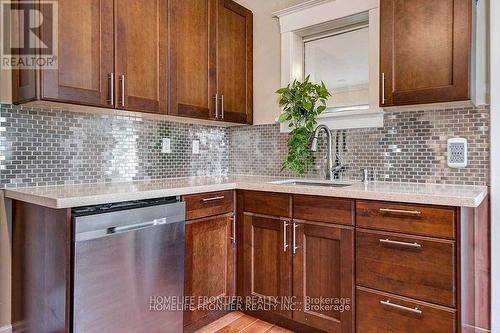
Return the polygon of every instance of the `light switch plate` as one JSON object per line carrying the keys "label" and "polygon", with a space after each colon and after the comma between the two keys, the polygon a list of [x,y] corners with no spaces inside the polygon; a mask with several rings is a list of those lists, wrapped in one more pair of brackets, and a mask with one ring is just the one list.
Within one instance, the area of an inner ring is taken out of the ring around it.
{"label": "light switch plate", "polygon": [[192,153],[195,154],[200,154],[200,141],[198,140],[193,140],[192,145]]}
{"label": "light switch plate", "polygon": [[451,168],[465,168],[468,163],[468,157],[467,140],[463,138],[452,138],[448,140],[448,166]]}
{"label": "light switch plate", "polygon": [[171,152],[171,142],[169,138],[163,138],[162,141],[162,153],[165,154],[170,154]]}

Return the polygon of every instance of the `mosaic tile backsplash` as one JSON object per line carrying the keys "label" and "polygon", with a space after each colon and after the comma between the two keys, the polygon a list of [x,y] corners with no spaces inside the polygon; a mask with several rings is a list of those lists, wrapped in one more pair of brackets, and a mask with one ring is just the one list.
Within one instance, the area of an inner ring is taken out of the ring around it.
{"label": "mosaic tile backsplash", "polygon": [[[8,105],[2,105],[0,115],[0,187],[35,186],[152,179],[198,175],[224,175],[228,173],[229,165],[229,137],[225,128],[187,124],[115,115],[101,115],[93,113],[79,113],[57,110],[34,109]],[[161,142],[164,137],[171,138],[172,154],[161,154]],[[200,141],[200,154],[192,155],[192,143],[195,139]]]}
{"label": "mosaic tile backsplash", "polygon": [[[281,171],[281,164],[287,152],[287,135],[279,132],[279,125],[246,126],[230,128],[189,124],[131,116],[95,114],[2,105],[0,111],[0,188],[152,179],[200,175],[252,174],[276,176],[297,176]],[[363,129],[334,132],[342,160],[347,167],[342,177],[352,179],[359,179],[361,167],[371,169],[377,180],[481,185],[488,184],[489,156],[489,111],[487,107],[427,111],[393,112],[385,114],[385,127],[374,129]],[[466,137],[469,141],[469,166],[462,170],[448,168],[446,164],[446,140],[451,137]],[[323,178],[326,173],[326,144],[324,139],[316,155],[316,164],[310,167],[306,176]],[[161,140],[165,137],[171,138],[172,154],[161,154]],[[193,156],[191,144],[195,139],[200,141],[200,154]]]}
{"label": "mosaic tile backsplash", "polygon": [[[489,107],[470,108],[466,108],[423,111],[386,112],[383,128],[357,129],[333,132],[334,147],[338,145],[339,154],[343,163],[347,168],[340,177],[348,179],[360,179],[362,167],[370,170],[371,177],[380,181],[487,185],[489,181]],[[234,174],[283,175],[294,176],[281,171],[281,164],[287,153],[287,135],[279,133],[279,125],[265,125],[239,128],[231,131],[231,165],[230,172]],[[447,140],[453,137],[465,137],[468,141],[469,166],[464,169],[452,169],[447,166]],[[327,161],[326,156],[326,140],[323,140],[321,147],[315,155],[316,163],[309,168],[306,177],[325,177]]]}

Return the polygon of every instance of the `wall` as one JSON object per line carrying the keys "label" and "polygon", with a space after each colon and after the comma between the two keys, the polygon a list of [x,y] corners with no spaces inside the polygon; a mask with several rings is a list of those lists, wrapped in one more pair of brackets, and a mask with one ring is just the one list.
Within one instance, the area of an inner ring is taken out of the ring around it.
{"label": "wall", "polygon": [[237,2],[253,11],[254,15],[254,89],[253,93],[254,101],[254,125],[275,123],[275,118],[279,116],[280,110],[275,92],[281,86],[281,76],[280,72],[281,64],[281,38],[278,20],[272,17],[273,12],[304,2],[306,0],[237,0]]}
{"label": "wall", "polygon": [[491,99],[491,108],[492,112],[491,117],[491,198],[492,210],[491,227],[492,265],[491,273],[492,289],[492,316],[492,332],[496,333],[500,332],[500,171],[500,78],[500,22],[498,19],[500,16],[500,3],[497,1],[490,1],[490,54]]}

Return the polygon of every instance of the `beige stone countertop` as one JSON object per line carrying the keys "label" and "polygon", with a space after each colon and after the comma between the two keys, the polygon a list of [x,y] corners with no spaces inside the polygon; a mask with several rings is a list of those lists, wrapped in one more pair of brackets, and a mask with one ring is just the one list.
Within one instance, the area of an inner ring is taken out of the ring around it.
{"label": "beige stone countertop", "polygon": [[5,197],[52,208],[67,208],[100,204],[124,201],[192,194],[223,190],[238,189],[336,197],[438,205],[462,207],[478,207],[486,197],[488,190],[486,186],[469,186],[430,184],[378,182],[349,182],[352,186],[335,188],[327,187],[282,184],[291,178],[252,176],[201,176],[192,177],[139,181],[73,185],[5,189]]}

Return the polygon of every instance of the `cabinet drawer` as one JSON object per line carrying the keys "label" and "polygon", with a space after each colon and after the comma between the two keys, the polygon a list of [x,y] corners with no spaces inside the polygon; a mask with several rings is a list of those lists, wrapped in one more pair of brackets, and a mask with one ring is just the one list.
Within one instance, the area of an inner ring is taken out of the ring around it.
{"label": "cabinet drawer", "polygon": [[455,271],[455,241],[432,239],[425,237],[409,236],[390,233],[359,230],[356,233],[356,277],[357,285],[368,287],[447,306],[453,307],[456,305],[455,298],[455,288],[456,284]]}
{"label": "cabinet drawer", "polygon": [[357,201],[356,206],[356,225],[360,227],[420,235],[443,238],[455,239],[455,222],[456,212],[455,208],[419,205],[390,203],[386,202],[364,201]]}
{"label": "cabinet drawer", "polygon": [[290,195],[282,193],[261,192],[255,191],[243,191],[243,211],[248,212],[267,215],[281,217],[291,217]]}
{"label": "cabinet drawer", "polygon": [[186,204],[186,220],[190,220],[223,214],[231,212],[234,210],[233,199],[233,191],[221,191],[219,192],[214,192],[199,194],[184,196],[184,200]]}
{"label": "cabinet drawer", "polygon": [[456,332],[456,312],[455,310],[389,294],[370,290],[358,287],[357,292],[357,305],[356,310],[357,322],[357,333],[377,333],[381,332],[390,333],[452,333]]}
{"label": "cabinet drawer", "polygon": [[331,223],[350,225],[354,225],[354,204],[353,200],[336,198],[301,195],[293,195],[293,215],[295,219]]}

